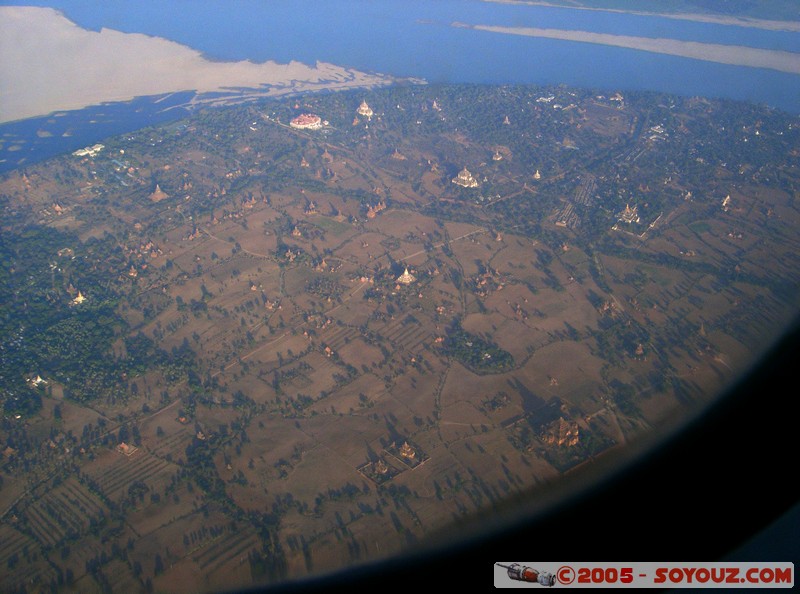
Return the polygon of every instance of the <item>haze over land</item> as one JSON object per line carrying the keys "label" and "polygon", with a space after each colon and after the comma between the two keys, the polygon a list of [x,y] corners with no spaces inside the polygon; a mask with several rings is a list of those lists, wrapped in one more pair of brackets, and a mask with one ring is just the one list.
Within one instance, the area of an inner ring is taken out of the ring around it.
{"label": "haze over land", "polygon": [[71,110],[110,101],[126,101],[135,97],[189,90],[204,93],[246,88],[259,89],[266,95],[277,95],[292,92],[371,86],[390,83],[389,77],[363,73],[320,61],[313,67],[297,62],[288,63],[216,62],[208,60],[195,50],[168,40],[141,34],[130,34],[104,28],[99,33],[81,28],[53,9],[32,7],[0,7],[0,123],[43,115],[60,110]]}

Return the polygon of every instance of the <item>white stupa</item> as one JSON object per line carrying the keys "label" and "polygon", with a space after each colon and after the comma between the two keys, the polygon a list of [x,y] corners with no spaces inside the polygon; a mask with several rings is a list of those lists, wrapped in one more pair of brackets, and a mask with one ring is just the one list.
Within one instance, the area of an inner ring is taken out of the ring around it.
{"label": "white stupa", "polygon": [[406,267],[403,274],[399,276],[396,280],[397,283],[407,285],[412,283],[417,279],[412,275],[410,274],[407,267]]}

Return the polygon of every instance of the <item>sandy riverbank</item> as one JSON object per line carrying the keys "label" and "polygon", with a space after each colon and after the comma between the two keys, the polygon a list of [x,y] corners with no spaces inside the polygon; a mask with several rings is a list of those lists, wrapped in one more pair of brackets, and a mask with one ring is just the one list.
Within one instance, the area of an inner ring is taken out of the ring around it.
{"label": "sandy riverbank", "polygon": [[747,47],[685,41],[665,38],[653,38],[617,35],[571,30],[519,27],[509,27],[453,23],[453,26],[496,33],[556,39],[620,47],[650,52],[727,64],[760,68],[766,68],[800,75],[800,54],[782,51]]}
{"label": "sandy riverbank", "polygon": [[570,5],[534,0],[484,0],[482,1],[503,4],[517,4],[567,9],[617,13],[691,21],[732,26],[737,26],[779,31],[800,32],[800,22],[794,21],[760,19],[752,18],[705,14],[683,13],[664,13],[608,8],[602,8],[574,5]]}
{"label": "sandy riverbank", "polygon": [[189,90],[201,93],[243,88],[259,89],[261,94],[283,94],[290,91],[368,87],[391,83],[391,77],[364,73],[326,63],[311,66],[297,62],[287,63],[219,62],[206,59],[196,50],[165,39],[104,29],[98,32],[83,29],[54,9],[33,7],[0,7],[0,123],[44,115],[54,111],[77,109],[105,102],[130,100],[134,97]]}

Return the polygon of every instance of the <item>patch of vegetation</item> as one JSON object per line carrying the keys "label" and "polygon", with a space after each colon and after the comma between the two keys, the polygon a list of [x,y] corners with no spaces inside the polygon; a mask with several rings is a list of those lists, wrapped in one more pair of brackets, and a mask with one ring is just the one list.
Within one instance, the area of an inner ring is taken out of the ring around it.
{"label": "patch of vegetation", "polygon": [[444,344],[446,352],[474,372],[480,374],[501,373],[514,367],[514,357],[496,344],[464,330],[461,325],[460,320],[455,320],[449,329]]}
{"label": "patch of vegetation", "polygon": [[[113,236],[82,242],[74,235],[51,228],[34,225],[18,230],[4,230],[0,241],[0,392],[5,396],[4,407],[8,412],[32,414],[40,406],[40,399],[34,398],[26,380],[37,375],[62,384],[66,396],[78,402],[104,398],[110,402],[127,393],[125,376],[139,374],[153,368],[164,368],[171,379],[183,378],[194,365],[194,354],[187,344],[170,355],[153,344],[151,339],[140,335],[126,339],[128,358],[120,359],[113,354],[112,343],[128,331],[128,325],[116,310],[125,287],[107,282],[125,265],[118,258],[118,245]],[[73,301],[79,289],[87,300],[81,303]]]}

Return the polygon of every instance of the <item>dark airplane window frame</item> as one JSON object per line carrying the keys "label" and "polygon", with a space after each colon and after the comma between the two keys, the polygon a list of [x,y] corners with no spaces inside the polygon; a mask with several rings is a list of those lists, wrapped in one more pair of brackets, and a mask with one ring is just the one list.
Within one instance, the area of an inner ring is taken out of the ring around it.
{"label": "dark airplane window frame", "polygon": [[[774,561],[800,561],[799,492],[795,479],[800,425],[794,412],[798,395],[796,370],[800,348],[800,316],[786,325],[786,332],[733,386],[692,414],[684,423],[642,437],[637,447],[612,452],[549,487],[509,499],[500,509],[483,512],[457,526],[426,538],[405,555],[315,577],[247,590],[243,592],[349,592],[398,590],[442,585],[451,592],[492,589],[493,565],[498,558],[525,561]],[[767,549],[757,539],[779,521],[788,537],[771,541]]]}
{"label": "dark airplane window frame", "polygon": [[542,505],[534,505],[538,491],[507,502],[505,511],[480,515],[467,525],[426,542],[406,556],[315,578],[247,592],[349,592],[406,589],[440,582],[450,591],[493,588],[493,566],[496,559],[605,562],[707,561],[764,562],[800,561],[800,541],[796,538],[800,521],[800,490],[794,480],[797,424],[793,414],[800,335],[800,316],[788,325],[787,331],[739,381],[684,424],[659,435],[646,436],[638,448],[623,451],[619,459],[598,461],[594,468],[578,477],[568,476]]}

